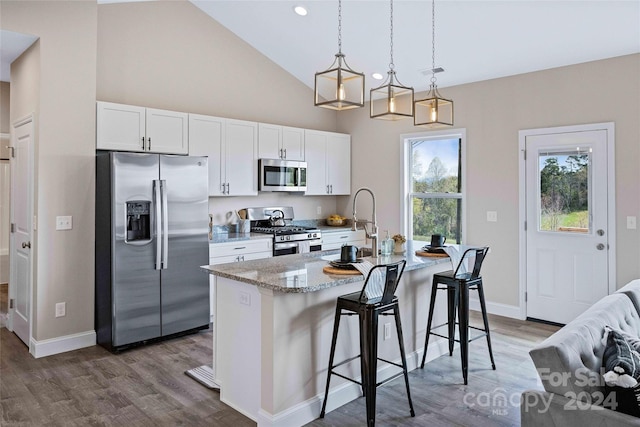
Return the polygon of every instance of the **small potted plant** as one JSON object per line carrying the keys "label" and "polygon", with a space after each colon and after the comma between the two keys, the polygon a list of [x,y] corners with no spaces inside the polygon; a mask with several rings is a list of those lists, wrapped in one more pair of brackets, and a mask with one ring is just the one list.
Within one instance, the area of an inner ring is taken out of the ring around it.
{"label": "small potted plant", "polygon": [[405,251],[404,245],[406,241],[406,237],[400,234],[396,234],[391,237],[393,238],[394,244],[394,253],[399,254],[404,253]]}

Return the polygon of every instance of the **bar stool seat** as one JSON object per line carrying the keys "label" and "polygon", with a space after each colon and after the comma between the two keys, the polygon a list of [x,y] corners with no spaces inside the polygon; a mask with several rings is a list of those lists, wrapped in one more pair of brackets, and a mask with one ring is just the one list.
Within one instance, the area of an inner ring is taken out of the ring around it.
{"label": "bar stool seat", "polygon": [[[489,250],[489,247],[467,249],[462,256],[455,270],[451,270],[440,273],[434,274],[433,278],[426,336],[421,368],[424,368],[430,334],[448,339],[449,344],[449,355],[452,355],[455,341],[460,343],[462,368],[464,384],[468,384],[468,343],[474,340],[486,336],[492,369],[496,369],[492,351],[487,313],[480,270],[484,259]],[[437,291],[447,290],[448,311],[447,322],[432,327],[433,316]],[[484,328],[469,326],[469,290],[477,290],[479,298],[483,320]],[[462,272],[461,269],[469,252],[475,252],[474,268],[471,272]],[[448,325],[448,336],[442,335],[432,331]],[[469,336],[469,328],[483,333],[474,337]],[[455,339],[455,328],[458,324],[459,339]]]}
{"label": "bar stool seat", "polygon": [[[404,374],[404,376],[411,417],[415,415],[410,393],[406,360],[398,302],[395,292],[407,262],[403,260],[399,262],[374,266],[369,272],[361,291],[341,296],[337,300],[326,387],[320,418],[324,418],[331,376],[336,375],[361,386],[366,400],[367,425],[371,427],[375,425],[376,388]],[[338,363],[334,364],[334,357],[340,321],[342,315],[352,316],[357,315],[359,319],[360,354]],[[394,315],[402,363],[399,364],[377,357],[378,317],[382,315]],[[358,381],[336,372],[334,368],[360,358],[362,380]],[[377,364],[378,360],[394,365],[403,370],[378,384],[377,380]],[[366,298],[373,284],[372,276],[377,269],[382,269],[385,274],[384,279],[384,289],[381,296]]]}

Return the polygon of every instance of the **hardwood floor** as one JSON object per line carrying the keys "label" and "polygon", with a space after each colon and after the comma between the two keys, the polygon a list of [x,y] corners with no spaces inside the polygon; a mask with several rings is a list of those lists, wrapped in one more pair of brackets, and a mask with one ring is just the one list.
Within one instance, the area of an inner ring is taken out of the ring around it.
{"label": "hardwood floor", "polygon": [[[219,401],[219,392],[209,390],[184,374],[185,370],[209,363],[212,349],[212,332],[208,331],[134,349],[115,355],[97,346],[38,359],[31,357],[23,343],[5,328],[0,328],[0,426],[178,426],[255,426],[254,422]],[[377,422],[379,426],[506,426],[519,425],[519,409],[517,403],[521,392],[528,388],[542,388],[527,351],[559,328],[553,326],[492,316],[490,321],[497,371],[491,369],[485,340],[479,339],[470,345],[469,386],[462,385],[459,353],[455,351],[453,357],[443,356],[410,373],[410,382],[416,417],[410,418],[402,378],[378,389]],[[327,414],[324,419],[311,422],[308,426],[360,426],[365,424],[365,398],[360,398]],[[504,406],[499,406],[501,395],[508,399]],[[473,323],[478,325],[478,316],[473,315]]]}
{"label": "hardwood floor", "polygon": [[[404,382],[401,377],[377,390],[376,423],[383,426],[520,426],[519,398],[522,391],[531,388],[543,389],[535,369],[528,354],[528,350],[560,328],[553,326],[490,315],[489,319],[496,370],[492,370],[485,339],[480,338],[469,345],[469,371],[468,386],[463,385],[459,351],[457,345],[452,357],[445,355],[426,364],[424,369],[415,369],[409,373],[409,380],[416,417],[410,417]],[[306,426],[366,426],[366,414],[365,399],[361,397],[325,415],[325,419],[317,419]],[[474,327],[483,324],[478,312],[471,312],[471,323]]]}

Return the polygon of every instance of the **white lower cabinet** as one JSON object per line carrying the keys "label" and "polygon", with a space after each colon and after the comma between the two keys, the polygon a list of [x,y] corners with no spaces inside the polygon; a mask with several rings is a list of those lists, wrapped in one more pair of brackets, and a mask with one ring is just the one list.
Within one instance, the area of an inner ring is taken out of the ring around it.
{"label": "white lower cabinet", "polygon": [[322,235],[322,250],[327,250],[338,249],[345,244],[357,246],[359,248],[366,245],[366,236],[364,230],[350,231],[352,230],[344,230],[327,232],[326,230],[323,230]]}
{"label": "white lower cabinet", "polygon": [[[209,265],[214,265],[227,263],[247,261],[251,260],[268,258],[273,255],[272,242],[270,238],[259,239],[219,243],[211,243],[209,246]],[[215,315],[215,276],[210,275],[210,312],[212,321]]]}

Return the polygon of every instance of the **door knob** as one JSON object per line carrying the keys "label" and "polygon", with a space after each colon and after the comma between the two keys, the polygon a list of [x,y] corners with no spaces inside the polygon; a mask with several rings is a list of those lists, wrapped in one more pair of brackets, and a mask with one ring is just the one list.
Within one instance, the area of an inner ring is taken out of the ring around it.
{"label": "door knob", "polygon": [[596,233],[597,233],[598,236],[603,236],[605,234],[604,230],[600,229],[598,229]]}
{"label": "door knob", "polygon": [[605,247],[606,246],[602,243],[600,243],[595,247],[599,250],[603,250]]}
{"label": "door knob", "polygon": [[30,242],[23,242],[21,246],[22,246],[23,249],[27,248],[31,248],[31,246]]}

